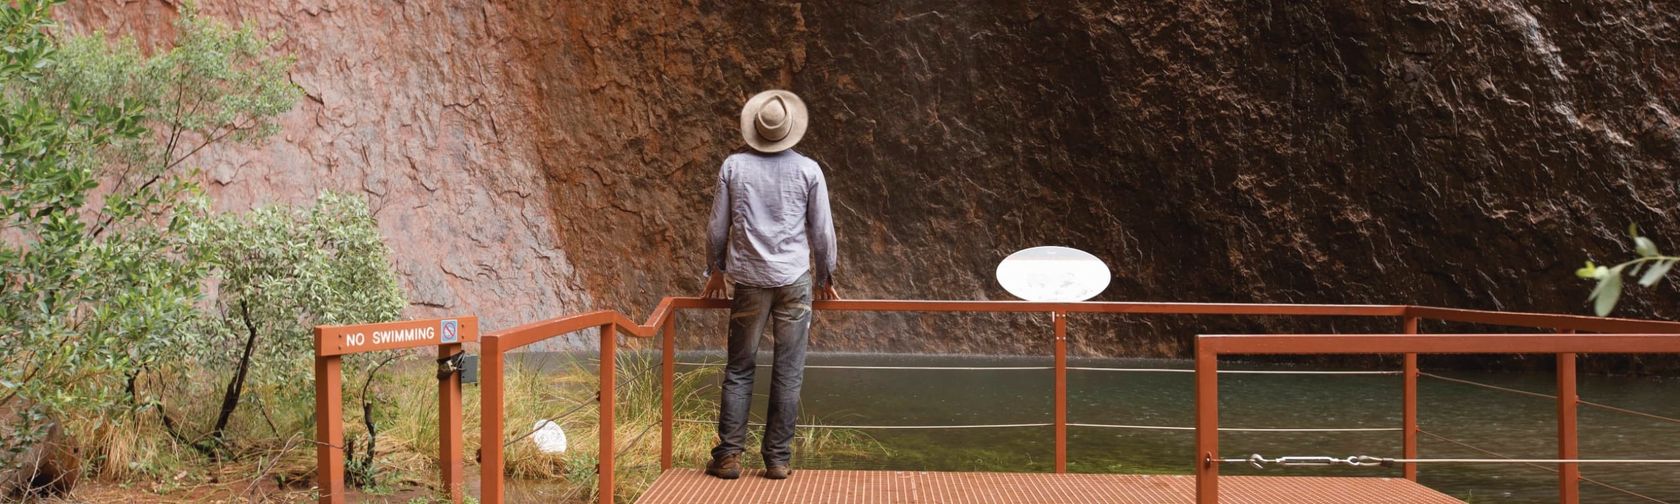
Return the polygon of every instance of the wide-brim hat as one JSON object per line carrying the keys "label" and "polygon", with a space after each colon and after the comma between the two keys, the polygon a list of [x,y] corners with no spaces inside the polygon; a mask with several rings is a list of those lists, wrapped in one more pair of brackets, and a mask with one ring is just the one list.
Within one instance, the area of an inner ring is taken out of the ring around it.
{"label": "wide-brim hat", "polygon": [[796,94],[783,90],[773,90],[758,93],[748,100],[742,109],[740,121],[742,136],[752,149],[766,153],[775,153],[791,148],[800,141],[808,128],[808,111],[803,101]]}

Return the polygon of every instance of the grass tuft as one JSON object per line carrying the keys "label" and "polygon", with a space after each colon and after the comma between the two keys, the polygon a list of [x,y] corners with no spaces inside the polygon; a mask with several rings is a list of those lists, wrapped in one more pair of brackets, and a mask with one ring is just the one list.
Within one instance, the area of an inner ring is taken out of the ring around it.
{"label": "grass tuft", "polygon": [[[96,482],[78,496],[84,501],[124,500],[154,502],[125,492],[190,500],[214,499],[304,502],[312,500],[315,463],[313,385],[301,382],[289,388],[253,389],[234,417],[221,460],[213,460],[191,445],[203,439],[176,439],[164,428],[156,405],[104,416],[79,417],[68,422]],[[546,502],[588,502],[596,499],[598,447],[598,360],[591,354],[521,353],[510,355],[505,379],[503,444],[510,498],[516,491]],[[387,368],[367,389],[379,435],[371,485],[359,489],[361,499],[394,502],[430,502],[439,496],[437,386],[431,359],[417,356]],[[625,351],[619,354],[615,443],[618,482],[614,499],[630,503],[658,477],[660,448],[660,355],[652,351]],[[677,372],[674,381],[673,463],[680,467],[702,467],[716,439],[715,424],[720,368],[711,366]],[[871,438],[856,431],[800,429],[794,449],[807,453],[867,456],[885,451]],[[469,479],[475,480],[481,420],[478,385],[463,387],[463,433]],[[361,408],[363,377],[346,376],[342,419],[346,438],[361,450],[367,439]],[[216,400],[172,402],[168,413],[187,437],[215,414]],[[559,424],[567,433],[570,450],[561,454],[542,453],[527,438],[534,423],[547,419]],[[167,393],[175,377],[149,385]],[[758,444],[762,429],[752,429],[748,445]]]}

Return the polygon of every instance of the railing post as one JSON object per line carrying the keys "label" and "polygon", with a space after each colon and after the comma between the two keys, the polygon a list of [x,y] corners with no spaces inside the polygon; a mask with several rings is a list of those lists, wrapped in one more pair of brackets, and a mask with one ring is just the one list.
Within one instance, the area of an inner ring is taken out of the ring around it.
{"label": "railing post", "polygon": [[341,357],[336,356],[319,356],[315,358],[317,483],[319,494],[319,504],[341,504],[345,502],[343,437],[342,424],[342,414]]}
{"label": "railing post", "polygon": [[1054,330],[1054,401],[1055,473],[1063,473],[1067,472],[1067,379],[1066,314],[1062,312],[1053,312]]}
{"label": "railing post", "polygon": [[614,324],[608,323],[600,326],[599,403],[599,445],[598,464],[599,500],[600,504],[614,504],[614,481],[616,446],[614,441],[616,380],[616,333]]}
{"label": "railing post", "polygon": [[662,330],[661,385],[662,394],[661,401],[661,470],[670,470],[673,465],[673,442],[674,415],[675,323],[676,313],[672,312],[666,319]]}
{"label": "railing post", "polygon": [[1210,350],[1203,348],[1199,337],[1196,352],[1195,370],[1196,474],[1197,504],[1217,504],[1219,497],[1218,493],[1219,455],[1217,356]]}
{"label": "railing post", "polygon": [[[463,499],[463,443],[462,434],[463,420],[460,372],[453,372],[439,378],[439,450],[441,470],[440,479],[444,493],[451,503],[460,503]],[[440,362],[463,352],[462,344],[439,345],[438,352]]]}
{"label": "railing post", "polygon": [[[1577,425],[1578,399],[1576,373],[1577,353],[1562,353],[1557,355],[1557,397],[1558,419],[1558,455],[1560,459],[1578,459],[1579,455]],[[1558,472],[1559,478],[1560,504],[1576,504],[1580,503],[1579,488],[1580,475],[1577,463],[1560,463]]]}
{"label": "railing post", "polygon": [[499,337],[491,335],[481,339],[481,431],[480,442],[481,490],[480,501],[485,504],[502,504],[504,499],[503,416],[505,357]]}
{"label": "railing post", "polygon": [[[1402,456],[1408,459],[1417,459],[1419,454],[1418,445],[1418,382],[1419,374],[1417,353],[1408,353],[1404,355],[1403,374],[1403,397]],[[1402,463],[1402,473],[1404,478],[1415,482],[1418,478],[1418,466],[1414,463]],[[1417,317],[1406,316],[1403,323],[1404,334],[1417,334],[1419,322]]]}

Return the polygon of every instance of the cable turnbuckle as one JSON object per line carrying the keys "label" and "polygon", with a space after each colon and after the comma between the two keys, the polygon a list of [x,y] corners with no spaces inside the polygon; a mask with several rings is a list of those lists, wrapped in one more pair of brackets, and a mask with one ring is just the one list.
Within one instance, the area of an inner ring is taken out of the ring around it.
{"label": "cable turnbuckle", "polygon": [[1273,458],[1268,458],[1256,453],[1246,458],[1220,459],[1224,463],[1247,463],[1257,469],[1266,469],[1268,465],[1275,465],[1285,467],[1310,466],[1333,466],[1342,465],[1354,467],[1392,467],[1395,459],[1389,458],[1382,458],[1363,455],[1350,456],[1343,458],[1324,456],[1289,456]]}

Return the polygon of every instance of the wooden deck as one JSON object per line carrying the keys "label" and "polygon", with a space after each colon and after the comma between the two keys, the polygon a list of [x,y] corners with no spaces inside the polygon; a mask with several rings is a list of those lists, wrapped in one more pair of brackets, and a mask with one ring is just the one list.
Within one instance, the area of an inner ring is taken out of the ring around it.
{"label": "wooden deck", "polygon": [[[1182,504],[1194,501],[1194,476],[1016,473],[973,473],[894,471],[799,470],[789,480],[775,481],[761,478],[755,470],[734,481],[712,478],[695,469],[672,469],[662,474],[637,502],[643,504],[729,503],[734,504],[852,504],[875,503],[1030,504],[1067,503],[1138,504]],[[1459,500],[1402,478],[1225,476],[1220,478],[1222,503],[1234,504],[1309,504],[1324,503],[1463,504]]]}

